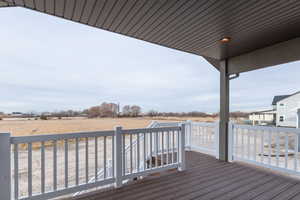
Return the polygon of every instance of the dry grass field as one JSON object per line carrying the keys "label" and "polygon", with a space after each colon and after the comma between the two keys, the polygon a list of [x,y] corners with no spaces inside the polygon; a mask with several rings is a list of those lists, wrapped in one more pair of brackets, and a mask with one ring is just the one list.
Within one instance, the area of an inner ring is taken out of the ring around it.
{"label": "dry grass field", "polygon": [[152,120],[163,121],[182,121],[186,120],[201,121],[214,121],[214,118],[183,118],[169,117],[165,118],[161,117],[155,118],[108,118],[86,119],[72,119],[50,120],[4,120],[0,121],[0,132],[8,132],[15,136],[20,136],[42,134],[67,133],[76,132],[89,131],[110,130],[114,129],[115,126],[119,125],[125,128],[143,128],[147,126]]}

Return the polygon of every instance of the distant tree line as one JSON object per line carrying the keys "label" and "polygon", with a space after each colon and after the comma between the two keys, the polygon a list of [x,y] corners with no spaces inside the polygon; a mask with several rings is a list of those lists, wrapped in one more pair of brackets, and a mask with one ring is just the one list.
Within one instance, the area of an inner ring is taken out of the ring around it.
{"label": "distant tree line", "polygon": [[[142,113],[141,107],[137,105],[124,105],[121,111],[119,104],[103,102],[98,106],[94,106],[89,108],[82,111],[68,110],[64,111],[48,112],[44,112],[40,114],[37,114],[33,112],[29,113],[25,113],[19,117],[29,118],[33,118],[46,120],[50,118],[56,117],[56,118],[60,119],[64,117],[84,117],[93,118],[102,117],[100,118],[107,117],[139,117],[143,116],[154,117],[201,117],[205,118],[208,117],[217,118],[219,115],[219,113],[208,113],[196,111],[188,112],[162,112],[151,110],[146,113]],[[249,115],[249,113],[238,111],[234,112],[231,112],[230,115],[231,118],[247,118]],[[7,114],[0,112],[0,121],[4,117],[14,117]]]}
{"label": "distant tree line", "polygon": [[150,110],[146,115],[146,116],[153,117],[159,116],[164,117],[210,117],[214,116],[214,114],[210,114],[203,112],[194,111],[190,112],[159,112],[154,110]]}
{"label": "distant tree line", "polygon": [[122,116],[125,117],[137,117],[141,115],[141,107],[137,105],[131,105],[133,106],[127,105],[125,105],[122,110]]}
{"label": "distant tree line", "polygon": [[94,106],[84,111],[84,113],[86,113],[89,118],[104,117],[117,117],[119,114],[119,105],[114,103],[108,103],[104,102],[99,106]]}
{"label": "distant tree line", "polygon": [[121,113],[120,108],[121,107],[117,104],[113,103],[108,103],[104,102],[99,106],[94,106],[84,111],[87,115],[89,118],[102,117],[136,117],[141,116],[141,111],[142,113],[141,107],[137,105],[127,105],[123,106],[122,111]]}
{"label": "distant tree line", "polygon": [[[204,117],[202,118],[209,117],[215,118],[219,117],[219,113],[213,113],[211,114],[203,112],[196,111],[188,112],[159,112],[154,110],[150,110],[149,112],[145,114],[146,116],[153,117]],[[238,111],[234,112],[231,112],[230,115],[231,118],[247,118],[249,115],[249,113],[245,112]]]}

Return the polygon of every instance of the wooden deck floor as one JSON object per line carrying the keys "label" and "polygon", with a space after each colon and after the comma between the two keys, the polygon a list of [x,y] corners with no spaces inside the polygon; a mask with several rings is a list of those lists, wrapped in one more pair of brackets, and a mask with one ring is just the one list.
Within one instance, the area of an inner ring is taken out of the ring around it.
{"label": "wooden deck floor", "polygon": [[195,199],[208,200],[212,199],[219,200],[291,200],[300,199],[300,180],[274,173],[267,170],[240,163],[226,163],[219,161],[212,157],[204,154],[193,152],[187,152],[187,170],[183,172],[174,171],[160,176],[146,178],[124,186],[118,189],[110,189],[106,191],[88,193],[76,198],[76,200],[144,200],[157,199],[170,200],[172,199],[181,200]]}

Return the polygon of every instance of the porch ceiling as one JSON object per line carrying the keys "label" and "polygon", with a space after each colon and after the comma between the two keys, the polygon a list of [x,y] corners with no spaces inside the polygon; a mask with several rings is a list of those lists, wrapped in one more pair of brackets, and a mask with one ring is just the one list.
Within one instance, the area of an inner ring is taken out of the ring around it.
{"label": "porch ceiling", "polygon": [[[218,68],[219,64],[218,60],[237,56],[281,42],[289,40],[300,36],[300,1],[294,0],[271,0],[267,1],[253,0],[157,0],[150,1],[146,0],[31,0],[1,0],[0,6],[8,6],[4,2],[14,5],[31,9],[77,22],[135,38],[190,53],[202,56],[208,60],[213,65]],[[222,44],[219,40],[225,36],[231,38],[230,42],[226,44]]]}

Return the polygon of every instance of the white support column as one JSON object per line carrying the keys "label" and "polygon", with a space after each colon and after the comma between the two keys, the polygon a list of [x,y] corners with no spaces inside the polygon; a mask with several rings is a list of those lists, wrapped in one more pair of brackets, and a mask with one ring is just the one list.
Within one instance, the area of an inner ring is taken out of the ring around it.
{"label": "white support column", "polygon": [[10,138],[10,134],[8,133],[0,133],[0,160],[1,158],[0,167],[0,198],[4,200],[10,200],[11,198],[11,159]]}
{"label": "white support column", "polygon": [[180,149],[178,150],[179,156],[179,160],[180,162],[179,171],[184,171],[186,169],[186,165],[185,150],[185,130],[186,126],[183,122],[183,124],[181,124],[181,132],[179,141],[180,143]]}
{"label": "white support column", "polygon": [[115,179],[115,187],[118,188],[122,186],[122,128],[121,126],[117,126],[115,129],[114,142],[114,161],[115,167],[114,171]]}

